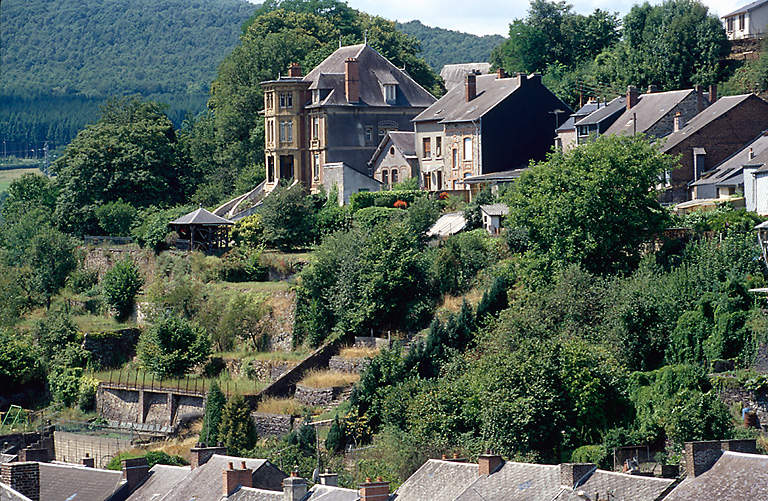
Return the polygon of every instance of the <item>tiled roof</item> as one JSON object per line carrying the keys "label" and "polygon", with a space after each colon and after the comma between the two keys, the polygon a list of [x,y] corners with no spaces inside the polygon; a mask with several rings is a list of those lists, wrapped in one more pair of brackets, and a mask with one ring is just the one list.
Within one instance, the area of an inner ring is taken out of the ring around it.
{"label": "tiled roof", "polygon": [[529,168],[523,168],[506,171],[503,171],[486,174],[471,176],[463,179],[464,184],[470,184],[487,182],[492,181],[512,181],[520,177]]}
{"label": "tiled roof", "polygon": [[496,74],[490,75],[479,75],[476,79],[476,97],[467,103],[464,86],[456,87],[448,91],[444,96],[414,119],[415,122],[424,121],[458,122],[475,120],[483,116],[519,88],[517,77],[499,79]]}
{"label": "tiled roof", "polygon": [[502,499],[506,501],[551,500],[560,490],[559,466],[510,462],[506,462],[499,470],[489,476],[479,477],[470,485],[466,486],[462,494],[455,501],[478,501],[486,499]]}
{"label": "tiled roof", "polygon": [[642,501],[655,501],[666,491],[672,487],[675,480],[640,476],[634,476],[621,473],[597,470],[581,485],[572,490],[565,489],[551,501],[584,501],[584,497],[578,494],[582,491],[593,499],[608,499]]}
{"label": "tiled roof", "polygon": [[250,459],[221,455],[213,455],[205,464],[194,469],[179,482],[173,488],[162,500],[167,501],[189,501],[193,499],[197,501],[219,501],[222,495],[222,473],[227,467],[230,461],[239,467],[241,462],[245,461],[248,468],[254,471],[253,476],[257,483],[268,482],[272,485],[255,485],[258,489],[280,485],[281,480],[287,476],[266,460],[262,459]]}
{"label": "tiled roof", "polygon": [[47,501],[102,501],[108,498],[120,487],[123,472],[92,468],[76,465],[57,463],[39,463],[40,479],[40,499]]}
{"label": "tiled roof", "polygon": [[168,224],[183,225],[189,224],[206,225],[233,225],[232,221],[227,220],[212,213],[202,207],[173,221]]}
{"label": "tiled roof", "polygon": [[389,135],[395,147],[406,157],[414,157],[417,155],[415,143],[415,132],[393,131],[389,131]]}
{"label": "tiled roof", "polygon": [[639,95],[639,102],[632,108],[624,112],[607,130],[605,134],[626,135],[632,135],[635,130],[635,125],[634,121],[636,116],[636,133],[644,133],[695,91],[691,89],[687,90],[683,90],[645,94]]}
{"label": "tiled roof", "polygon": [[727,18],[739,14],[748,12],[764,5],[768,3],[768,0],[758,0],[748,4],[726,15],[722,16],[722,18]]}
{"label": "tiled roof", "polygon": [[[360,498],[357,490],[316,484],[301,501],[356,501]],[[283,501],[284,495],[282,491],[271,491],[262,489],[248,488],[241,488],[228,497],[228,501]]]}
{"label": "tiled roof", "polygon": [[768,456],[762,455],[739,453],[726,451],[710,470],[694,478],[687,478],[666,497],[664,501],[729,501],[762,500],[768,499]]}
{"label": "tiled roof", "polygon": [[712,123],[746,101],[751,99],[763,101],[758,97],[752,94],[739,95],[723,97],[692,118],[687,124],[678,131],[666,136],[661,151],[667,152],[708,125]]}
{"label": "tiled roof", "polygon": [[471,72],[475,71],[481,74],[486,74],[490,73],[491,63],[461,63],[459,64],[450,64],[446,65],[441,69],[440,74],[444,81],[446,89],[449,90],[454,87],[464,85],[466,75]]}
{"label": "tiled roof", "polygon": [[[340,47],[310,72],[303,80],[310,83],[310,89],[331,90],[330,94],[320,103],[308,107],[321,106],[365,106],[388,107],[429,107],[436,99],[404,71],[398,68],[367,44]],[[360,103],[349,103],[346,98],[344,72],[345,74],[345,61],[349,58],[357,58],[360,81]],[[397,84],[397,101],[393,104],[385,102],[384,84]]]}
{"label": "tiled roof", "polygon": [[275,491],[252,488],[242,487],[227,498],[228,501],[283,501],[284,497],[284,493],[281,491]]}
{"label": "tiled roof", "polygon": [[[713,169],[707,172],[691,185],[696,186],[714,184],[720,184],[729,179],[737,175],[742,175],[744,165],[759,165],[768,159],[768,134],[763,133],[742,149],[732,155]],[[753,159],[749,159],[749,151],[752,147]]]}
{"label": "tiled roof", "polygon": [[577,111],[568,118],[555,132],[563,132],[573,130],[575,130],[575,122],[582,119],[586,117],[598,109],[599,104],[596,102],[588,102]]}
{"label": "tiled roof", "polygon": [[173,489],[175,485],[185,478],[192,470],[187,466],[183,467],[157,464],[149,470],[149,476],[145,482],[128,497],[128,501],[156,501]]}

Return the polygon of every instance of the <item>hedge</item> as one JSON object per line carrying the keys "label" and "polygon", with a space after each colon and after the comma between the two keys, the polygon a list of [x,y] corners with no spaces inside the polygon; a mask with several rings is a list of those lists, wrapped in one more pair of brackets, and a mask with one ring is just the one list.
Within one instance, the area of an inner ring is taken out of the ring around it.
{"label": "hedge", "polygon": [[416,198],[427,196],[428,192],[420,190],[408,190],[406,191],[389,191],[367,192],[361,192],[354,194],[350,197],[350,207],[353,213],[360,209],[376,206],[379,207],[394,207],[395,202],[399,200],[407,202],[409,206],[413,203]]}

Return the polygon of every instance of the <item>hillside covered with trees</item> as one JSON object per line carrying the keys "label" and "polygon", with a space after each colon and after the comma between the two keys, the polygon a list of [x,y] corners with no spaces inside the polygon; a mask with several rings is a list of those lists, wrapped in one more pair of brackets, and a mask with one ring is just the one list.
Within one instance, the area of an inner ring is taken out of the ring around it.
{"label": "hillside covered with trees", "polygon": [[505,38],[499,35],[493,35],[479,36],[441,28],[426,26],[419,21],[415,20],[405,23],[398,23],[396,28],[416,38],[422,45],[422,55],[433,69],[438,72],[444,65],[469,62],[485,62],[489,60],[492,50],[504,42]]}
{"label": "hillside covered with trees", "polygon": [[119,0],[108,2],[85,0],[66,2],[59,0],[11,0],[3,3],[2,73],[0,77],[0,136],[7,141],[7,152],[35,148],[34,144],[48,139],[57,145],[67,144],[85,124],[94,122],[98,117],[98,105],[108,96],[135,94],[170,104],[169,113],[178,124],[189,111],[198,112],[203,106],[218,65],[237,43],[242,24],[252,15],[257,6],[241,0]]}

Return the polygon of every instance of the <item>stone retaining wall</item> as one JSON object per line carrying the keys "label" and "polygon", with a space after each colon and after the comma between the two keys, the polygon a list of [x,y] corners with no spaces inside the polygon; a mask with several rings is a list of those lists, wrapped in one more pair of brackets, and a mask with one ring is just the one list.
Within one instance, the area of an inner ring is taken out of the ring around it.
{"label": "stone retaining wall", "polygon": [[721,388],[718,393],[720,399],[728,406],[738,403],[741,404],[742,408],[747,407],[751,408],[757,415],[762,426],[768,425],[768,395],[751,391],[739,386]]}
{"label": "stone retaining wall", "polygon": [[259,438],[273,436],[282,436],[291,432],[294,428],[294,424],[295,418],[290,415],[272,414],[253,412],[251,416],[255,426],[256,434]]}
{"label": "stone retaining wall", "polygon": [[231,374],[237,377],[246,377],[263,382],[270,383],[276,380],[298,364],[299,362],[274,360],[256,360],[226,359],[225,362],[227,369]]}
{"label": "stone retaining wall", "polygon": [[332,370],[349,373],[361,373],[366,369],[372,360],[369,358],[346,358],[339,356],[333,356],[329,362],[329,369]]}
{"label": "stone retaining wall", "polygon": [[344,387],[313,388],[297,384],[294,397],[298,402],[311,407],[323,407],[328,405],[340,394]]}
{"label": "stone retaining wall", "polygon": [[131,359],[135,354],[135,350],[140,333],[139,329],[131,328],[116,331],[106,332],[87,333],[83,334],[82,343],[82,347],[90,353],[92,362],[98,368],[115,368],[120,366]]}
{"label": "stone retaining wall", "polygon": [[389,340],[385,338],[371,337],[355,337],[354,347],[361,348],[389,348]]}

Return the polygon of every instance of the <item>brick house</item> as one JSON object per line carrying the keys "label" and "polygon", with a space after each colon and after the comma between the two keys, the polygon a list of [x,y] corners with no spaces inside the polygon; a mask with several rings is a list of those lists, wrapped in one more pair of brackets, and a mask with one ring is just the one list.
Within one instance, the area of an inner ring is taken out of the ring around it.
{"label": "brick house", "polygon": [[684,124],[680,116],[675,118],[672,133],[664,138],[661,143],[661,151],[675,157],[680,156],[680,167],[669,173],[666,182],[666,188],[662,201],[675,203],[685,201],[691,198],[712,198],[713,193],[703,195],[702,190],[691,186],[709,171],[743,148],[764,130],[768,129],[768,103],[754,94],[723,97]]}
{"label": "brick house", "polygon": [[417,151],[422,179],[421,187],[433,191],[470,189],[463,181],[467,177],[527,167],[531,160],[542,160],[553,146],[555,131],[573,111],[542,84],[541,75],[518,74],[510,77],[500,73],[488,75],[466,74],[464,85],[452,88],[443,97],[414,119]]}
{"label": "brick house", "polygon": [[415,146],[415,132],[390,131],[382,140],[369,162],[369,171],[373,178],[382,183],[383,187],[389,187],[408,178],[418,177],[418,159]]}
{"label": "brick house", "polygon": [[[280,180],[293,179],[302,183],[313,192],[343,180],[346,191],[378,189],[378,184],[368,176],[368,162],[387,133],[392,130],[412,130],[411,120],[435,102],[435,98],[408,75],[366,44],[339,48],[304,77],[299,66],[292,63],[287,76],[261,83],[264,92],[266,191],[271,191]],[[325,164],[334,164],[333,180],[325,180]]]}

